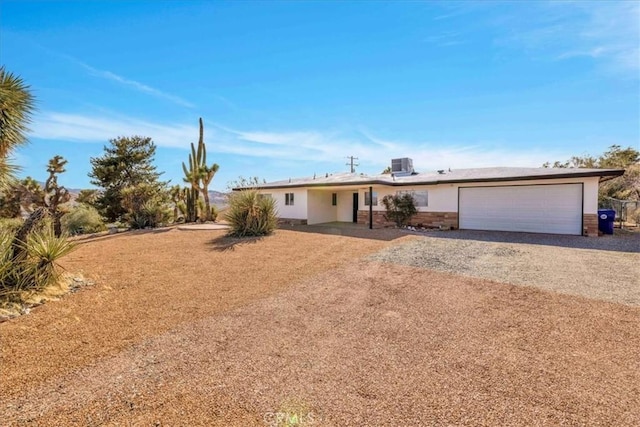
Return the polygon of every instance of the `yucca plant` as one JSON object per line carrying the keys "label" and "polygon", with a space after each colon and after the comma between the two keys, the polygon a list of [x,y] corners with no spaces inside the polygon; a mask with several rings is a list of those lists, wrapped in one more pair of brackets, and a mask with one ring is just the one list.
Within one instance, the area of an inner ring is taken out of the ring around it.
{"label": "yucca plant", "polygon": [[20,243],[23,250],[20,257],[14,258],[13,251],[14,233],[7,230],[0,231],[0,290],[5,294],[30,290],[39,290],[55,283],[59,278],[59,268],[56,262],[74,249],[74,244],[67,240],[65,236],[56,237],[51,226],[44,229],[30,232],[25,242]]}
{"label": "yucca plant", "polygon": [[255,190],[244,190],[231,194],[229,198],[229,207],[224,218],[229,222],[231,229],[230,234],[237,237],[269,235],[276,228],[277,224],[277,213],[275,200],[270,197],[263,197]]}
{"label": "yucca plant", "polygon": [[14,263],[11,262],[12,254],[12,243],[15,232],[15,230],[11,230],[7,228],[0,228],[0,288],[4,288],[5,284],[9,284],[12,270]]}
{"label": "yucca plant", "polygon": [[33,283],[36,288],[42,288],[54,284],[59,278],[57,261],[62,257],[74,250],[75,245],[64,236],[56,237],[51,227],[44,230],[31,233],[28,238],[26,244],[26,250],[28,254],[27,264],[33,278]]}

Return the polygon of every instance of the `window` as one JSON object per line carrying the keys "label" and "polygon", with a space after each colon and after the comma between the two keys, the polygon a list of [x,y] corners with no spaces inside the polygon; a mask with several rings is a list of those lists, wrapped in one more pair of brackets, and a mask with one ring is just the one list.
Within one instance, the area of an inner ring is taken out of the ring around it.
{"label": "window", "polygon": [[[369,206],[370,204],[370,195],[369,191],[365,191],[365,206]],[[373,206],[377,206],[378,204],[378,196],[377,192],[374,191],[372,194],[373,194]]]}
{"label": "window", "polygon": [[294,205],[294,193],[285,193],[285,205],[292,206]]}
{"label": "window", "polygon": [[337,193],[332,193],[332,206],[337,206]]}
{"label": "window", "polygon": [[421,190],[417,191],[399,191],[395,194],[400,195],[407,193],[411,194],[413,196],[416,208],[417,207],[427,207],[428,205],[428,191],[426,190]]}
{"label": "window", "polygon": [[272,199],[272,194],[264,193],[260,193],[259,195],[258,193],[258,198],[261,199]]}

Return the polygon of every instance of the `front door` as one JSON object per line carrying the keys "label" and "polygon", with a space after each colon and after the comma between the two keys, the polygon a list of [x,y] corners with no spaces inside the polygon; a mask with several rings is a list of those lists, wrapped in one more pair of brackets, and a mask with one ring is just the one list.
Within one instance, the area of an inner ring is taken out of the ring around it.
{"label": "front door", "polygon": [[359,201],[358,197],[360,195],[356,192],[357,193],[353,193],[353,217],[352,219],[353,223],[357,223],[357,218]]}

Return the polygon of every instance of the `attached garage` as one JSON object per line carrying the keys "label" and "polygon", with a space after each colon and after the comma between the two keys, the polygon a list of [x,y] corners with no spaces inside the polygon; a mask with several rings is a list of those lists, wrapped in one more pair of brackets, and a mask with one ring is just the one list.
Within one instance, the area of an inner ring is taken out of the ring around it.
{"label": "attached garage", "polygon": [[583,183],[569,184],[524,185],[480,187],[459,187],[459,229],[481,230],[510,231],[578,235],[581,235],[583,226]]}

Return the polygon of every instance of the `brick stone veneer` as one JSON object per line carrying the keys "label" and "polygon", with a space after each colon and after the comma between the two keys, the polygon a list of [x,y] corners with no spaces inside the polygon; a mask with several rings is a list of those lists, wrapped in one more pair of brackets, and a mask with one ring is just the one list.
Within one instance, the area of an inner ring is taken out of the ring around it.
{"label": "brick stone veneer", "polygon": [[596,237],[598,236],[598,214],[583,214],[583,233],[585,236]]}
{"label": "brick stone veneer", "polygon": [[[458,214],[455,212],[419,212],[411,218],[410,224],[415,226],[421,224],[426,227],[442,227],[456,229],[458,226]],[[395,225],[393,222],[387,221],[384,217],[385,212],[379,211],[373,211],[373,225],[380,227],[386,227]],[[358,210],[358,224],[369,224],[369,210]]]}
{"label": "brick stone veneer", "polygon": [[278,218],[278,226],[289,225],[307,225],[307,220],[305,219],[300,219],[282,218]]}

